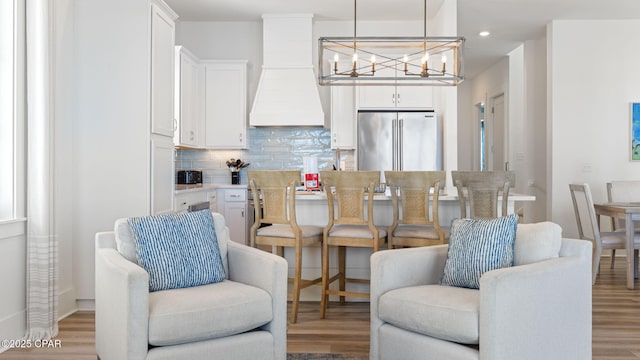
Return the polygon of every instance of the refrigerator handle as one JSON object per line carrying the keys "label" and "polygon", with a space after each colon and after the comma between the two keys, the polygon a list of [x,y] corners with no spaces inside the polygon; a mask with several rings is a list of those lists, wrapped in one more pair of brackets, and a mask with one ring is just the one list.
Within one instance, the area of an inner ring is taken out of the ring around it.
{"label": "refrigerator handle", "polygon": [[404,132],[403,125],[403,119],[399,119],[398,132],[398,143],[397,152],[399,160],[398,163],[398,170],[404,170],[403,167],[403,132]]}

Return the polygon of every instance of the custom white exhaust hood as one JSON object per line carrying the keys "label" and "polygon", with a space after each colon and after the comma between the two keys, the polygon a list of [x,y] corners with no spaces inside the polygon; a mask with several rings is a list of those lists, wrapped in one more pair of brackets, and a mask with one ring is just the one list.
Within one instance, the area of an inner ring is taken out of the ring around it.
{"label": "custom white exhaust hood", "polygon": [[262,71],[250,115],[250,126],[324,126],[324,116],[314,73],[312,58],[313,41],[312,36],[312,14],[289,14],[281,15],[267,14],[263,16],[263,62]]}

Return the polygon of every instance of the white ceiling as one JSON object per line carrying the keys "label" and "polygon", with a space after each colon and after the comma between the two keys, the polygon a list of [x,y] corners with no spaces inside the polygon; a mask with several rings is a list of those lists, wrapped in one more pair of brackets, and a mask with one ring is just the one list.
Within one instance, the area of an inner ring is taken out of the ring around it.
{"label": "white ceiling", "polygon": [[[471,78],[497,61],[524,41],[543,37],[546,25],[553,19],[640,19],[640,0],[458,0],[458,35],[466,37],[465,56],[465,68],[467,77]],[[316,20],[353,20],[353,2],[346,0],[165,0],[179,15],[181,21],[260,21],[263,13],[313,13]],[[361,0],[358,4],[357,20],[423,20],[423,0]],[[444,0],[428,0],[429,15],[440,7]],[[476,34],[483,29],[491,32],[490,37],[482,38]]]}

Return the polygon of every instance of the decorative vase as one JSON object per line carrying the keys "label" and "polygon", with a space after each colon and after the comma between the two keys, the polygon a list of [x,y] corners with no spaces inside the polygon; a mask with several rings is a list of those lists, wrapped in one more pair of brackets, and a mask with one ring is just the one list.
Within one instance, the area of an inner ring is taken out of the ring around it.
{"label": "decorative vase", "polygon": [[240,175],[239,171],[232,171],[231,174],[231,184],[240,184]]}

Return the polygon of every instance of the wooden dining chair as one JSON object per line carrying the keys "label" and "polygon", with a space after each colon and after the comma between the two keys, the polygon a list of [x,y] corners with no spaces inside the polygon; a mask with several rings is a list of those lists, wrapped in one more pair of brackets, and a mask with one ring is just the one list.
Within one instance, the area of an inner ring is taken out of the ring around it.
{"label": "wooden dining chair", "polygon": [[[386,229],[375,225],[373,215],[375,186],[380,183],[380,171],[321,171],[320,175],[323,187],[327,197],[329,219],[323,233],[322,272],[322,281],[321,318],[325,318],[328,303],[330,295],[339,295],[341,303],[345,301],[345,296],[368,298],[370,293],[346,291],[346,282],[369,284],[369,279],[348,278],[346,272],[346,247],[370,248],[376,253],[385,243],[387,234]],[[338,273],[330,278],[329,271],[330,247],[338,247]],[[329,285],[336,280],[339,280],[339,290],[330,289]]]}
{"label": "wooden dining chair", "polygon": [[[603,249],[626,249],[626,235],[624,231],[602,232],[601,233],[589,185],[585,184],[571,184],[569,185],[580,239],[588,240],[593,243],[592,278],[592,283],[595,284],[596,277],[599,272],[599,264]],[[635,254],[640,247],[640,236],[637,232],[634,237],[634,259],[636,269],[638,259]]]}
{"label": "wooden dining chair", "polygon": [[[613,181],[606,183],[608,202],[640,202],[640,181],[628,180],[623,181]],[[619,219],[611,218],[611,226],[614,231],[625,231],[625,220]],[[611,261],[610,266],[613,270],[615,262],[615,249],[611,249]],[[635,225],[635,231],[640,233],[640,223]],[[637,250],[635,256],[638,256]]]}
{"label": "wooden dining chair", "polygon": [[[391,192],[393,209],[393,223],[387,230],[389,248],[414,247],[444,244],[449,232],[440,226],[438,216],[439,194],[445,183],[445,171],[385,171],[385,181]],[[432,203],[431,210],[429,204],[431,198]]]}
{"label": "wooden dining chair", "polygon": [[499,196],[502,196],[501,216],[506,216],[508,207],[508,197],[510,188],[515,187],[515,173],[510,171],[452,171],[452,180],[457,189],[458,196],[460,204],[461,215],[462,219],[467,217],[467,205],[469,206],[469,218],[494,218],[499,216],[498,210]]}
{"label": "wooden dining chair", "polygon": [[293,290],[288,294],[292,301],[291,323],[297,323],[300,294],[301,289],[320,283],[322,279],[321,277],[309,280],[302,279],[302,248],[308,246],[319,246],[322,241],[323,228],[321,226],[299,225],[296,220],[295,197],[295,187],[300,183],[301,173],[297,170],[286,171],[274,170],[248,170],[247,174],[255,205],[255,223],[251,226],[250,237],[251,246],[267,245],[272,247],[272,251],[284,257],[284,247],[293,248],[295,253],[295,264],[293,278]]}

